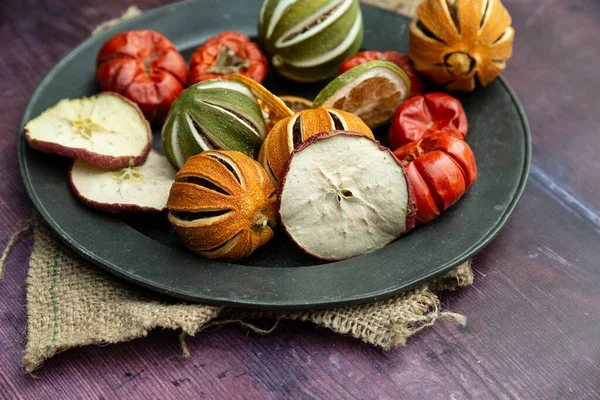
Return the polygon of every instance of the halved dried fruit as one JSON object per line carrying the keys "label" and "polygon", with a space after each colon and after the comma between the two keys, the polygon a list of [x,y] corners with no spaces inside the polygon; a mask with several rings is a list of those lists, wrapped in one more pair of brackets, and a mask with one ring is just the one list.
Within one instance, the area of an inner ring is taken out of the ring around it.
{"label": "halved dried fruit", "polygon": [[181,168],[188,158],[203,151],[215,149],[239,151],[252,157],[257,155],[263,140],[267,133],[262,114],[256,98],[246,85],[231,81],[216,79],[201,82],[186,89],[174,103],[168,115],[162,130],[162,147],[169,161],[177,168]]}
{"label": "halved dried fruit", "polygon": [[362,42],[363,32],[362,17],[358,0],[265,0],[260,14],[259,25],[259,39],[262,46],[271,58],[271,62],[280,74],[297,81],[312,82],[334,76],[341,62],[358,51]]}
{"label": "halved dried fruit", "polygon": [[352,113],[358,116],[371,128],[381,125],[389,121],[399,105],[407,99],[410,92],[410,81],[404,72],[393,63],[385,61],[372,61],[353,68],[342,74],[329,83],[318,95],[313,102],[313,107],[332,107]]}
{"label": "halved dried fruit", "polygon": [[294,113],[284,102],[284,101],[272,93],[259,83],[248,77],[241,74],[234,73],[229,76],[230,80],[241,83],[247,86],[254,96],[255,96],[262,111],[266,127],[267,127],[267,132],[279,121],[294,114]]}
{"label": "halved dried fruit", "polygon": [[347,130],[357,132],[373,138],[372,132],[364,122],[354,115],[346,112],[330,108],[319,108],[300,112],[277,123],[274,128],[270,131],[261,148],[258,159],[274,182],[277,183],[280,175],[293,150],[304,141],[319,133],[334,130]]}
{"label": "halved dried fruit", "polygon": [[392,62],[403,70],[409,79],[411,84],[411,89],[409,97],[420,95],[424,92],[424,85],[414,69],[408,55],[395,51],[387,51],[383,52],[371,50],[363,51],[346,60],[340,65],[339,74],[341,74],[359,65],[372,61],[380,60]]}
{"label": "halved dried fruit", "polygon": [[293,96],[280,96],[280,98],[294,113],[308,109],[312,108],[312,101],[301,97]]}
{"label": "halved dried fruit", "polygon": [[243,154],[235,151],[207,151],[190,158],[177,174],[168,199],[169,219],[186,246],[202,257],[232,261],[247,256],[271,239],[276,223],[276,209],[277,199],[275,187],[269,179],[260,164]]}
{"label": "halved dried fruit", "polygon": [[76,99],[64,99],[27,123],[24,129],[26,138],[32,148],[42,151],[78,159],[105,168],[120,168],[143,164],[151,149],[152,138],[149,123],[143,116],[137,105],[120,95],[110,92],[103,92],[95,96]]}
{"label": "halved dried fruit", "polygon": [[306,252],[318,258],[328,260],[338,260],[350,258],[380,249],[404,234],[414,226],[414,203],[412,191],[408,184],[400,161],[387,149],[374,140],[356,133],[335,130],[314,136],[295,149],[283,175],[280,190],[280,212],[281,223],[292,240]]}
{"label": "halved dried fruit", "polygon": [[69,183],[74,194],[85,204],[93,208],[109,212],[160,212],[166,209],[167,198],[176,172],[164,156],[155,151],[151,151],[145,163],[138,167],[133,166],[118,170],[108,170],[92,165],[80,160],[75,160],[69,171]]}

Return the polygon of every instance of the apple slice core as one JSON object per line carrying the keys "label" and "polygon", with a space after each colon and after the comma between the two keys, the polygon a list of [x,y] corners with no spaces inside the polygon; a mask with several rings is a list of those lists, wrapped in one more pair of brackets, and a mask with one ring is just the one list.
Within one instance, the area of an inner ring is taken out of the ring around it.
{"label": "apple slice core", "polygon": [[129,167],[117,170],[107,170],[76,159],[69,171],[69,180],[72,191],[83,203],[93,208],[109,212],[160,212],[166,209],[166,205],[172,183],[176,172],[167,159],[156,151],[151,151],[144,165],[137,167]]}

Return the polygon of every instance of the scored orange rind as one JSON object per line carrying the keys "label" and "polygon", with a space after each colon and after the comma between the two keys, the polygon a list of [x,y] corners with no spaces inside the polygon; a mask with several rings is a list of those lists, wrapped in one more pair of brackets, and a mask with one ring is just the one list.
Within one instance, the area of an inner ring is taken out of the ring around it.
{"label": "scored orange rind", "polygon": [[260,164],[241,152],[231,151],[209,150],[189,158],[175,177],[167,202],[168,218],[185,245],[201,257],[232,261],[246,257],[273,237],[276,223],[277,202],[276,189]]}
{"label": "scored orange rind", "polygon": [[258,159],[273,182],[277,183],[284,167],[294,149],[311,137],[322,132],[337,130],[351,131],[362,134],[372,139],[373,135],[369,127],[358,117],[349,113],[331,108],[316,108],[302,111],[278,122],[270,132],[261,147]]}

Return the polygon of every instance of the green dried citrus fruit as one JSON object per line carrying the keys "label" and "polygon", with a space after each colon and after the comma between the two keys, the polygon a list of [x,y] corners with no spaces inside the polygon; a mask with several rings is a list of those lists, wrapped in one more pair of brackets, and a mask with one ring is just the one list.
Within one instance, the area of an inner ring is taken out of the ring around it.
{"label": "green dried citrus fruit", "polygon": [[352,113],[361,118],[371,129],[387,122],[391,119],[395,111],[408,97],[410,93],[410,80],[401,68],[390,62],[384,61],[373,61],[355,67],[340,75],[329,83],[317,96],[313,103],[313,108],[324,107],[331,107]]}
{"label": "green dried citrus fruit", "polygon": [[261,110],[255,97],[246,85],[236,82],[216,79],[202,82],[185,89],[173,104],[162,129],[162,142],[163,152],[174,167],[180,168],[188,158],[206,150],[234,150],[239,151],[251,157],[256,157],[267,132]]}
{"label": "green dried citrus fruit", "polygon": [[340,63],[357,52],[362,42],[363,32],[362,17],[358,0],[264,0],[259,19],[259,39],[262,46],[269,56],[272,64],[280,74],[297,81],[312,82],[324,79],[336,75]]}

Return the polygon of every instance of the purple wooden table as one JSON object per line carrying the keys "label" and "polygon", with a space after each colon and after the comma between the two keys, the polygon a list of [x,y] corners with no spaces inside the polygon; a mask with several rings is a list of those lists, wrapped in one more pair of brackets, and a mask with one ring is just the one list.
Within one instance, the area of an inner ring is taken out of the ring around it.
{"label": "purple wooden table", "polygon": [[[192,358],[182,359],[176,332],[153,332],[148,338],[106,347],[93,346],[68,351],[47,362],[34,378],[23,374],[20,367],[26,332],[25,297],[26,264],[32,245],[31,237],[20,242],[11,255],[0,291],[0,399],[89,398],[348,398],[445,398],[600,399],[600,160],[600,86],[597,73],[599,65],[600,3],[596,0],[505,0],[516,30],[515,52],[505,74],[522,101],[531,122],[534,146],[532,172],[525,194],[502,234],[475,259],[475,286],[442,297],[444,305],[469,317],[468,327],[460,330],[451,322],[442,322],[410,339],[408,346],[386,354],[354,340],[306,324],[287,322],[266,338],[233,327],[225,327],[188,341]],[[90,28],[121,13],[133,0],[53,0],[1,0],[0,5],[0,114],[3,120],[0,141],[0,246],[4,246],[19,220],[30,216],[32,207],[19,177],[15,141],[18,123],[29,96],[45,73],[89,34]],[[158,0],[135,0],[135,4],[144,10],[166,3]]]}

